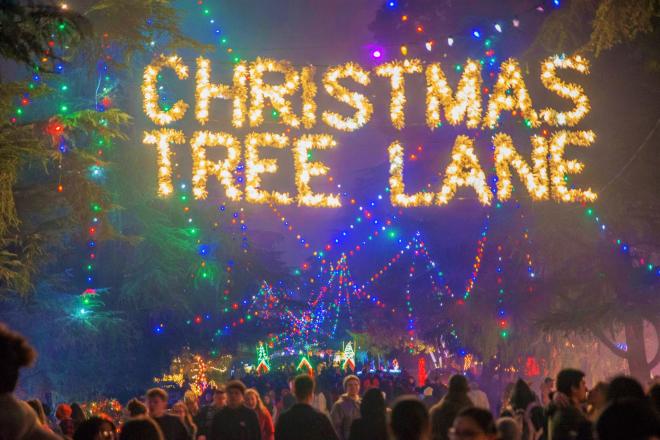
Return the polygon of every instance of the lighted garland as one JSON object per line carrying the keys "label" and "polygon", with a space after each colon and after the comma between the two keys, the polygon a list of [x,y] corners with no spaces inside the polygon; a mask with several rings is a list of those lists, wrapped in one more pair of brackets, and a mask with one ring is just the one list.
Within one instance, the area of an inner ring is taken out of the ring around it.
{"label": "lighted garland", "polygon": [[532,166],[530,167],[523,157],[518,153],[513,144],[512,138],[508,135],[503,133],[498,133],[493,137],[495,169],[498,177],[497,184],[497,197],[501,202],[510,199],[513,186],[511,179],[511,166],[517,171],[520,178],[526,187],[531,197],[535,200],[549,200],[549,182],[547,165],[548,147],[545,139],[538,136],[532,136],[531,141],[533,146],[532,155]]}
{"label": "lighted garland", "polygon": [[357,92],[352,92],[344,86],[340,84],[338,80],[344,78],[350,78],[359,84],[365,86],[370,83],[369,72],[357,64],[351,62],[329,68],[323,75],[323,85],[328,94],[339,101],[347,104],[357,111],[352,117],[345,117],[335,112],[325,111],[322,114],[323,121],[329,126],[336,129],[346,131],[354,131],[363,126],[369,121],[373,112],[373,106],[366,96]]}
{"label": "lighted garland", "polygon": [[260,189],[261,181],[260,174],[267,173],[275,173],[278,167],[275,159],[260,159],[258,151],[259,147],[271,147],[281,149],[286,148],[289,144],[289,138],[284,135],[272,133],[251,133],[246,136],[245,146],[246,160],[246,199],[250,202],[263,204],[268,203],[284,204],[285,205],[293,203],[293,199],[289,193],[282,193],[275,191],[268,192]]}
{"label": "lighted garland", "polygon": [[294,154],[295,179],[298,195],[298,206],[323,207],[341,207],[341,202],[338,194],[314,193],[311,189],[309,182],[311,177],[323,176],[327,174],[329,170],[327,166],[320,162],[316,161],[313,162],[309,161],[311,149],[327,149],[335,147],[336,143],[333,137],[329,135],[317,134],[319,135],[302,135],[295,143]]}
{"label": "lighted garland", "polygon": [[316,123],[316,116],[317,106],[315,98],[317,94],[317,87],[314,80],[316,69],[314,66],[307,66],[302,68],[300,77],[302,89],[302,125],[308,129],[312,128]]}
{"label": "lighted garland", "polygon": [[[292,111],[292,106],[290,101],[284,97],[294,94],[300,85],[300,77],[296,69],[287,61],[283,61],[257,57],[255,61],[250,64],[249,72],[250,76],[250,85],[251,103],[249,112],[250,126],[256,127],[262,124],[263,120],[264,101],[268,99],[273,107],[281,117],[283,123],[292,127],[296,128],[300,126],[300,120]],[[265,72],[275,72],[284,74],[284,83],[279,85],[264,84],[263,77]]]}
{"label": "lighted garland", "polygon": [[471,128],[477,128],[481,120],[482,107],[481,98],[481,64],[469,58],[466,63],[454,97],[440,63],[434,63],[426,67],[427,92],[426,97],[426,125],[433,130],[441,124],[440,107],[444,108],[445,116],[451,125],[459,125],[467,117],[466,127]]}
{"label": "lighted garland", "polygon": [[[526,119],[526,123],[531,127],[536,127],[540,125],[540,121],[537,113],[533,108],[529,93],[523,79],[522,73],[518,62],[514,59],[510,58],[502,63],[500,67],[500,72],[492,93],[489,98],[487,111],[484,121],[483,126],[487,128],[496,128],[499,124],[499,116],[502,111],[520,111],[521,115]],[[510,89],[511,93],[507,93]]]}
{"label": "lighted garland", "polygon": [[484,205],[490,205],[492,197],[492,193],[487,185],[485,174],[482,169],[473,148],[473,140],[467,136],[463,135],[457,136],[451,155],[452,160],[446,169],[445,176],[440,192],[437,195],[437,204],[442,205],[447,204],[454,196],[458,187],[465,186],[473,187],[477,194],[479,201]]}
{"label": "lighted garland", "polygon": [[188,68],[178,56],[166,56],[161,54],[146,67],[144,71],[142,87],[143,101],[143,105],[144,111],[151,120],[158,125],[164,126],[183,118],[189,105],[182,100],[176,101],[168,111],[161,111],[158,104],[159,95],[157,89],[158,75],[162,68],[168,67],[174,70],[178,78],[182,80],[188,78]]}
{"label": "lighted garland", "polygon": [[240,62],[235,65],[233,71],[233,83],[231,86],[223,84],[210,83],[211,68],[209,60],[199,56],[197,60],[196,85],[196,103],[195,112],[197,121],[203,126],[208,121],[209,115],[210,100],[216,98],[228,100],[232,100],[232,125],[237,128],[241,128],[243,126],[247,109],[248,90],[247,86],[248,74],[247,62]]}
{"label": "lighted garland", "polygon": [[584,164],[575,160],[567,160],[564,158],[565,146],[572,145],[583,147],[588,147],[595,141],[595,135],[593,131],[559,131],[550,138],[551,176],[552,189],[555,200],[564,202],[587,201],[593,201],[598,197],[590,188],[585,190],[577,189],[569,189],[565,180],[569,174],[578,174],[583,170]]}
{"label": "lighted garland", "polygon": [[[198,131],[193,136],[191,141],[193,165],[193,175],[192,180],[193,192],[195,199],[205,199],[208,194],[206,187],[208,174],[215,175],[225,188],[226,197],[230,200],[239,201],[242,196],[242,192],[234,182],[233,170],[239,166],[240,162],[240,146],[238,140],[233,136],[229,134],[220,132]],[[227,151],[227,158],[217,162],[211,162],[206,159],[206,147],[224,147]]]}
{"label": "lighted garland", "polygon": [[388,63],[382,64],[376,67],[376,75],[383,77],[389,77],[391,86],[390,115],[391,121],[394,127],[399,130],[405,127],[405,122],[404,107],[406,102],[405,89],[405,81],[404,74],[422,73],[422,62],[418,59],[407,59],[402,61],[392,61]]}
{"label": "lighted garland", "polygon": [[152,144],[157,146],[158,176],[158,194],[161,196],[168,196],[173,192],[172,175],[172,165],[171,158],[172,152],[170,148],[170,144],[181,144],[185,143],[185,137],[182,131],[173,129],[161,128],[144,133],[143,143],[148,144]]}
{"label": "lighted garland", "polygon": [[556,76],[556,72],[557,68],[565,69],[567,68],[575,70],[583,74],[589,74],[589,61],[578,54],[567,58],[558,56],[551,57],[545,60],[541,65],[542,69],[541,80],[545,87],[559,95],[560,97],[572,100],[576,107],[568,112],[560,112],[550,108],[546,108],[540,111],[540,115],[550,126],[574,126],[587,115],[590,109],[589,99],[581,86],[576,84],[564,82]]}
{"label": "lighted garland", "polygon": [[389,180],[390,194],[390,199],[393,206],[401,206],[405,207],[412,206],[428,206],[432,205],[435,195],[433,192],[419,192],[410,195],[405,193],[405,185],[403,176],[404,160],[404,151],[403,147],[399,141],[393,141],[388,148],[390,167],[390,176]]}

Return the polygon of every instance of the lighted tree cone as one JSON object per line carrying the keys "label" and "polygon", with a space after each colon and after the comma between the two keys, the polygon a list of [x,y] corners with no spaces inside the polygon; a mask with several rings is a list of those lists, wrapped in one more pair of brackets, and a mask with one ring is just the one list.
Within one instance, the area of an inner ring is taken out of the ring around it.
{"label": "lighted tree cone", "polygon": [[[193,162],[192,180],[193,194],[196,199],[205,199],[208,194],[206,187],[208,174],[215,175],[225,188],[225,192],[228,199],[235,201],[239,201],[242,196],[242,192],[234,183],[233,170],[239,166],[240,162],[240,146],[238,140],[234,137],[226,133],[218,132],[199,131],[194,133],[191,143],[191,151]],[[227,150],[227,158],[224,160],[213,162],[206,159],[206,147],[225,147]]]}
{"label": "lighted tree cone", "polygon": [[376,75],[383,77],[389,77],[391,86],[390,115],[393,126],[399,130],[405,127],[405,118],[404,109],[406,101],[405,90],[405,74],[422,73],[422,62],[418,59],[407,59],[402,61],[392,61],[388,63],[382,64],[376,67]]}
{"label": "lighted tree cone", "polygon": [[[250,126],[255,127],[260,126],[263,122],[264,101],[268,99],[273,107],[280,115],[282,123],[295,128],[300,127],[300,120],[292,111],[292,105],[290,101],[284,97],[289,95],[293,95],[300,86],[300,77],[296,69],[293,68],[290,62],[258,57],[250,66],[250,86],[251,102],[249,114]],[[281,73],[285,76],[283,84],[276,85],[266,84],[263,79],[264,73],[271,72]]]}
{"label": "lighted tree cone", "polygon": [[173,193],[171,153],[170,144],[185,144],[185,137],[182,131],[173,129],[161,128],[144,133],[143,143],[148,144],[153,144],[157,145],[158,181],[158,194],[161,196],[167,196]]}
{"label": "lighted tree cone", "polygon": [[145,68],[142,87],[143,101],[143,107],[146,114],[152,121],[158,125],[164,126],[183,118],[189,105],[182,100],[176,101],[168,111],[164,111],[160,110],[158,105],[159,97],[157,89],[158,76],[163,67],[168,67],[174,70],[178,78],[182,80],[188,78],[188,68],[178,56],[166,56],[161,54]]}
{"label": "lighted tree cone", "polygon": [[499,201],[505,201],[510,198],[513,186],[511,179],[511,166],[515,169],[533,200],[549,200],[549,182],[547,162],[548,148],[546,139],[539,136],[531,136],[531,142],[533,147],[532,158],[533,163],[531,167],[517,151],[510,136],[499,132],[493,138],[495,167],[497,176],[497,196]]}
{"label": "lighted tree cone", "polygon": [[551,172],[551,178],[553,197],[558,201],[564,202],[587,201],[592,201],[596,200],[597,196],[590,188],[586,190],[568,188],[566,180],[569,174],[580,174],[584,167],[584,164],[575,160],[567,160],[564,158],[565,146],[572,145],[584,147],[588,147],[595,141],[595,135],[593,131],[559,131],[552,136],[550,140]]}
{"label": "lighted tree cone", "polygon": [[485,174],[482,169],[473,147],[473,140],[467,136],[463,135],[459,135],[456,139],[451,155],[452,160],[446,169],[442,187],[440,191],[437,195],[436,203],[439,205],[447,204],[454,196],[458,187],[464,186],[473,187],[481,204],[490,206],[493,194],[487,184]]}
{"label": "lighted tree cone", "polygon": [[463,69],[463,73],[458,84],[455,97],[443,71],[440,63],[434,63],[426,67],[427,94],[426,99],[426,125],[433,130],[441,123],[440,107],[443,107],[447,121],[452,125],[460,125],[467,115],[467,128],[477,128],[481,121],[482,108],[481,89],[482,80],[481,75],[481,64],[473,60],[468,59]]}
{"label": "lighted tree cone", "polygon": [[275,159],[260,159],[258,151],[259,147],[271,147],[281,149],[286,148],[289,144],[289,138],[284,135],[272,133],[251,133],[246,136],[245,144],[246,164],[245,178],[246,182],[245,189],[247,202],[258,203],[264,204],[271,203],[287,205],[293,203],[293,199],[288,192],[281,193],[276,191],[266,192],[260,188],[261,182],[260,175],[264,173],[276,173],[278,168],[277,164]]}
{"label": "lighted tree cone", "polygon": [[241,128],[243,126],[247,112],[247,105],[248,89],[247,85],[248,77],[248,70],[247,63],[242,61],[234,65],[233,74],[233,82],[232,86],[224,84],[210,82],[211,70],[210,61],[200,56],[197,60],[196,85],[196,99],[195,114],[196,118],[201,125],[205,125],[209,118],[209,114],[210,100],[216,98],[228,100],[232,99],[232,125],[237,128]]}
{"label": "lighted tree cone", "polygon": [[266,347],[262,342],[260,342],[257,349],[257,357],[258,365],[256,369],[257,373],[269,373],[270,369],[269,359]]}
{"label": "lighted tree cone", "polygon": [[405,207],[412,206],[431,206],[434,200],[435,194],[431,192],[419,192],[411,195],[405,193],[405,186],[403,174],[404,164],[404,147],[397,141],[393,141],[388,148],[390,167],[390,176],[389,180],[390,192],[390,199],[393,206],[401,206]]}
{"label": "lighted tree cone", "polygon": [[298,365],[296,369],[297,370],[305,370],[309,376],[314,376],[314,370],[312,366],[308,360],[305,356],[303,356]]}
{"label": "lighted tree cone", "polygon": [[338,194],[332,194],[316,193],[312,192],[309,182],[311,177],[322,176],[328,174],[329,168],[322,163],[317,161],[311,162],[309,159],[310,150],[315,149],[326,149],[336,147],[336,142],[332,136],[319,134],[321,135],[302,135],[296,142],[294,153],[295,178],[298,194],[298,206],[323,207],[341,207],[341,202]]}
{"label": "lighted tree cone", "polygon": [[343,103],[345,103],[356,110],[355,114],[351,117],[346,117],[334,112],[326,111],[322,112],[322,120],[329,126],[336,129],[346,131],[354,131],[365,125],[370,119],[373,112],[373,106],[366,96],[357,92],[352,92],[347,88],[339,83],[338,79],[350,78],[361,85],[366,86],[370,84],[369,72],[355,63],[349,62],[338,66],[331,67],[324,72],[323,80],[323,84],[326,91],[330,96]]}
{"label": "lighted tree cone", "polygon": [[[528,125],[532,127],[539,127],[540,121],[537,113],[533,108],[531,98],[524,82],[522,73],[518,63],[515,59],[511,58],[501,64],[499,75],[494,87],[493,93],[490,95],[486,115],[484,119],[483,126],[487,128],[493,128],[497,127],[500,114],[503,111],[511,111],[518,110],[523,117],[528,121]],[[510,94],[506,92],[510,90]]]}
{"label": "lighted tree cone", "polygon": [[563,98],[569,99],[574,102],[575,107],[571,110],[566,112],[562,112],[549,108],[545,108],[540,111],[540,115],[550,126],[574,126],[582,120],[588,113],[590,109],[589,99],[580,85],[564,82],[555,75],[558,68],[565,69],[572,69],[583,74],[589,74],[589,61],[579,55],[575,55],[567,58],[566,57],[554,56],[547,59],[541,64],[542,69],[541,80],[544,86],[558,95]]}

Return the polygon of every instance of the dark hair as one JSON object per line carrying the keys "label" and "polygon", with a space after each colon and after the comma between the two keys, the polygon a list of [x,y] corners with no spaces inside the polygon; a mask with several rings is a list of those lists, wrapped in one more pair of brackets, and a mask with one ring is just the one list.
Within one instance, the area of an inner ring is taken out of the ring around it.
{"label": "dark hair", "polygon": [[403,396],[395,401],[392,411],[390,421],[391,430],[397,440],[417,440],[423,437],[421,436],[428,431],[430,425],[428,412],[424,404],[415,397]]}
{"label": "dark hair", "polygon": [[16,386],[18,379],[18,372],[21,367],[30,366],[34,361],[36,357],[36,351],[31,347],[26,339],[20,334],[12,331],[4,325],[0,323],[0,393],[6,393],[13,392]]}
{"label": "dark hair", "polygon": [[660,413],[660,383],[657,383],[653,385],[649,391],[649,397],[651,404],[658,413],[659,415]]}
{"label": "dark hair", "polygon": [[607,392],[607,401],[614,401],[627,398],[643,400],[646,397],[643,389],[640,383],[632,377],[624,376],[616,376],[610,383]]}
{"label": "dark hair", "polygon": [[78,403],[74,402],[72,403],[71,404],[71,408],[72,412],[71,417],[77,425],[86,419],[86,416],[81,407]]}
{"label": "dark hair", "polygon": [[459,374],[455,374],[450,377],[448,384],[448,393],[454,394],[457,393],[461,393],[463,394],[469,392],[469,387],[468,382],[465,376]]}
{"label": "dark hair", "polygon": [[219,385],[214,388],[213,389],[212,394],[222,394],[226,393],[226,390],[224,385]]}
{"label": "dark hair", "polygon": [[247,389],[245,385],[242,381],[238,380],[232,380],[228,382],[227,383],[225,387],[225,388],[227,392],[231,389],[237,389],[242,393],[240,394],[245,394],[246,389]]}
{"label": "dark hair", "polygon": [[164,389],[160,388],[152,388],[148,390],[147,389],[146,396],[148,398],[158,397],[165,401],[168,401],[168,394]]}
{"label": "dark hair", "polygon": [[145,405],[139,399],[133,398],[127,403],[126,407],[131,417],[135,417],[141,415],[147,414],[147,409]]}
{"label": "dark hair", "polygon": [[304,374],[297,376],[294,380],[294,393],[297,400],[301,401],[306,399],[313,394],[314,388],[314,379],[308,375]]}
{"label": "dark hair", "polygon": [[373,418],[380,417],[385,418],[386,406],[384,398],[381,389],[373,388],[367,391],[364,395],[360,407],[360,413],[362,418]]}
{"label": "dark hair", "polygon": [[660,420],[658,415],[646,401],[635,399],[620,399],[607,406],[599,418],[596,424],[596,429],[599,440],[616,440],[620,439],[635,440],[645,440],[653,436],[660,436]]}
{"label": "dark hair", "polygon": [[527,407],[536,400],[535,396],[531,389],[525,381],[521,379],[518,379],[513,387],[509,401],[511,406],[514,410],[519,409],[526,410]]}
{"label": "dark hair", "polygon": [[95,436],[100,433],[101,428],[104,423],[108,423],[115,434],[116,432],[116,428],[113,422],[107,418],[103,418],[98,416],[93,416],[86,420],[81,423],[76,430],[73,436],[73,440],[94,440]]}
{"label": "dark hair", "polygon": [[164,440],[164,437],[160,428],[154,420],[145,416],[140,416],[130,420],[123,425],[119,440]]}
{"label": "dark hair", "polygon": [[575,369],[562,369],[558,374],[556,380],[556,385],[557,391],[561,392],[571,398],[572,392],[573,387],[579,388],[581,380],[586,376],[582,371]]}
{"label": "dark hair", "polygon": [[497,434],[497,430],[496,426],[495,421],[490,411],[486,410],[482,408],[474,407],[471,407],[464,409],[458,414],[456,418],[464,417],[472,419],[479,427],[485,434]]}

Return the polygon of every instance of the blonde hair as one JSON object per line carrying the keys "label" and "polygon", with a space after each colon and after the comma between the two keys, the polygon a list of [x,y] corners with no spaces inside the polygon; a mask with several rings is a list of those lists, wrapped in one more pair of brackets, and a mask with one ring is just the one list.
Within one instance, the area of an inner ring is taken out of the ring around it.
{"label": "blonde hair", "polygon": [[258,391],[254,388],[250,388],[245,391],[245,392],[246,397],[248,394],[253,394],[256,399],[257,403],[256,406],[256,410],[263,413],[268,412],[268,410],[265,406],[262,400]]}

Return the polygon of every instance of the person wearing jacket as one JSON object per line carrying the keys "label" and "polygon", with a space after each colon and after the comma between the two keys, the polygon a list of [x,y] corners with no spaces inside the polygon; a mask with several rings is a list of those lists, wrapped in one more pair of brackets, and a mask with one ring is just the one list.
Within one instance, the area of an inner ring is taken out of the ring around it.
{"label": "person wearing jacket", "polygon": [[360,398],[359,394],[360,388],[360,381],[358,377],[354,375],[349,375],[344,378],[343,385],[345,392],[335,403],[332,408],[330,413],[331,421],[340,440],[348,440],[350,433],[351,423],[360,417]]}

